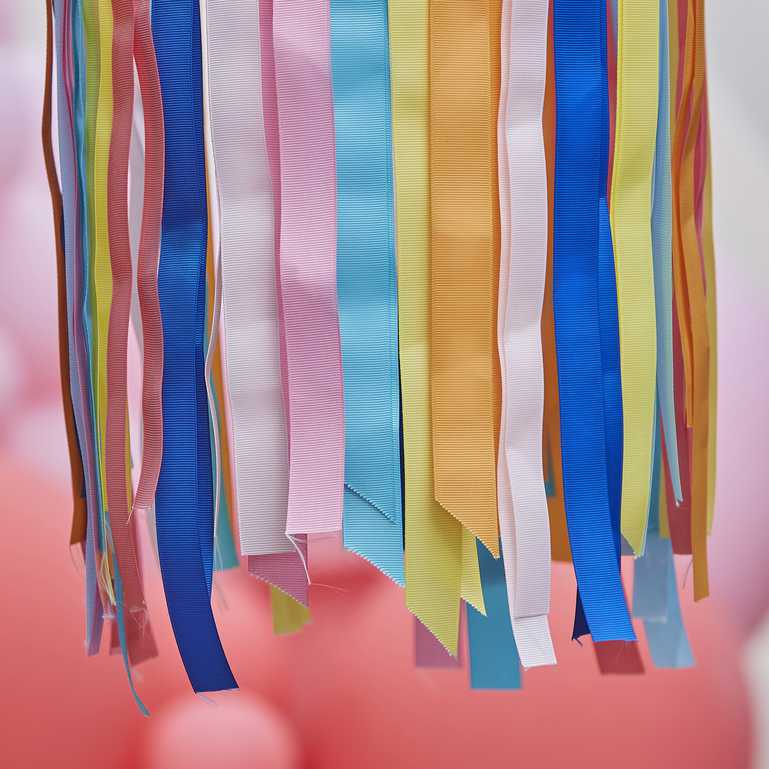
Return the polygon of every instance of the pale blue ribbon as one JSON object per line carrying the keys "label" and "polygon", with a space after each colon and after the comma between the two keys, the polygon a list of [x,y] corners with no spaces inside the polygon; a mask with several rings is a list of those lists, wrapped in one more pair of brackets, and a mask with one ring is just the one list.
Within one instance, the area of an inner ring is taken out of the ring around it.
{"label": "pale blue ribbon", "polygon": [[331,0],[331,45],[336,147],[338,224],[337,281],[344,380],[346,457],[343,529],[345,547],[367,559],[400,585],[404,583],[400,446],[400,396],[398,354],[397,295],[392,165],[387,0]]}

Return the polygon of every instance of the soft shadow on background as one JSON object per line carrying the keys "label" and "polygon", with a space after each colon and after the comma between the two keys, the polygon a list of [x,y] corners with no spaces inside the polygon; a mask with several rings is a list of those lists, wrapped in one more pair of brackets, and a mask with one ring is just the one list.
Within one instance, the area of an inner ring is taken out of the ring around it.
{"label": "soft shadow on background", "polygon": [[769,678],[769,624],[763,621],[769,602],[769,470],[767,385],[769,370],[769,273],[766,250],[769,239],[769,104],[765,98],[769,56],[764,38],[769,10],[759,1],[709,2],[710,89],[714,159],[720,338],[719,468],[716,519],[712,543],[713,598],[695,607],[686,597],[684,611],[698,665],[694,671],[653,671],[642,677],[599,677],[591,648],[569,642],[575,584],[568,568],[555,568],[553,626],[560,666],[527,673],[522,693],[468,692],[465,672],[430,672],[413,668],[412,626],[399,592],[370,569],[329,542],[318,556],[321,565],[313,595],[315,623],[297,638],[273,638],[264,589],[242,573],[220,577],[214,602],[223,640],[242,690],[207,701],[193,696],[185,680],[168,623],[158,570],[150,557],[147,563],[148,594],[161,657],[139,668],[139,686],[154,716],[144,720],[130,699],[119,657],[84,657],[81,567],[68,550],[69,508],[64,430],[59,407],[55,299],[55,265],[49,204],[39,144],[39,117],[43,77],[44,3],[40,2],[4,2],[0,10],[0,475],[0,582],[3,586],[0,632],[1,767],[33,769],[166,769],[208,767],[276,769],[408,769],[530,766],[537,767],[716,769],[769,768]]}

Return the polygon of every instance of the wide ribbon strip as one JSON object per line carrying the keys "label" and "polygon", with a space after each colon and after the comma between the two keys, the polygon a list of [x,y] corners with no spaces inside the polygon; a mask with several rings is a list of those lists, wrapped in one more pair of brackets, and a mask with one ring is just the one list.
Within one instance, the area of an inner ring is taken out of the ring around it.
{"label": "wide ribbon strip", "polygon": [[336,207],[334,133],[330,68],[328,0],[309,0],[301,4],[286,0],[275,0],[273,8],[273,32],[279,125],[281,186],[280,284],[286,351],[290,453],[287,528],[288,535],[338,531],[342,525],[344,470],[344,414],[336,278]]}
{"label": "wide ribbon strip", "polygon": [[204,373],[203,342],[205,314],[205,265],[207,222],[204,143],[203,138],[201,53],[199,5],[195,1],[154,0],[152,7],[153,32],[163,95],[165,131],[165,182],[159,284],[164,340],[163,412],[164,448],[156,502],[157,535],[162,575],[172,626],[189,679],[195,691],[212,691],[237,687],[217,634],[210,601],[213,561],[213,511],[209,419]]}
{"label": "wide ribbon strip", "polygon": [[557,348],[564,494],[571,549],[580,595],[589,628],[595,641],[635,639],[623,590],[612,530],[608,490],[598,276],[601,221],[601,148],[602,100],[605,93],[605,71],[602,65],[602,42],[605,38],[605,3],[595,0],[586,5],[576,0],[554,0],[554,36],[557,115],[553,249],[553,299]]}
{"label": "wide ribbon strip", "polygon": [[431,291],[430,311],[431,335],[431,392],[435,497],[439,503],[476,536],[495,556],[499,556],[496,479],[496,433],[499,422],[499,365],[495,343],[499,234],[495,139],[497,106],[493,78],[499,79],[491,58],[499,56],[500,0],[430,0],[429,64]]}
{"label": "wide ribbon strip", "polygon": [[541,318],[548,249],[548,198],[542,120],[547,54],[548,2],[519,2],[508,0],[503,4],[501,53],[502,75],[498,133],[501,229],[498,336],[502,375],[502,414],[498,461],[498,492],[500,529],[512,626],[523,667],[556,663],[547,620],[550,596],[550,551],[549,522],[542,459],[544,393]]}
{"label": "wide ribbon strip", "polygon": [[659,0],[620,0],[618,6],[617,81],[617,108],[610,211],[615,258],[619,322],[624,429],[621,524],[623,536],[635,555],[643,552],[648,518],[656,392],[657,343],[651,226],[652,208],[652,177],[657,129],[659,74]]}
{"label": "wide ribbon strip", "polygon": [[282,392],[274,246],[273,198],[262,114],[259,14],[257,5],[249,0],[210,0],[206,3],[208,63],[212,134],[219,194],[223,314],[227,391],[234,452],[232,459],[235,483],[235,508],[238,514],[241,555],[258,555],[293,551],[292,543],[286,535],[286,515],[288,492],[288,445]]}
{"label": "wide ribbon strip", "polygon": [[391,137],[387,0],[331,0],[331,41],[336,147],[338,231],[337,242],[337,282],[344,377],[345,439],[344,547],[367,559],[400,585],[404,582],[400,448],[400,397],[392,158]]}
{"label": "wide ribbon strip", "polygon": [[463,543],[462,527],[456,519],[436,502],[434,495],[430,403],[430,324],[429,317],[430,281],[428,70],[428,0],[389,0],[389,27],[392,105],[393,153],[395,175],[399,333],[403,421],[405,509],[405,565],[407,606],[453,656],[458,650]]}

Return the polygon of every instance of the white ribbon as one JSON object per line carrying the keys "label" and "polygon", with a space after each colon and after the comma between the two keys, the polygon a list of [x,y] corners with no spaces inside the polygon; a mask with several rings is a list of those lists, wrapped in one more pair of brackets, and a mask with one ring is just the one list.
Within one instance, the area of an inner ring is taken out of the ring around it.
{"label": "white ribbon", "polygon": [[512,626],[522,665],[528,667],[556,663],[548,622],[550,595],[550,532],[542,462],[542,437],[544,398],[543,364],[540,327],[548,251],[548,197],[542,121],[547,55],[548,0],[505,0],[503,7],[502,40],[502,78],[498,124],[501,230],[498,337],[502,376],[502,414],[498,463],[498,496],[501,537]]}
{"label": "white ribbon", "polygon": [[220,256],[227,393],[234,452],[235,503],[239,521],[241,554],[256,555],[293,551],[293,546],[285,534],[288,485],[288,448],[281,379],[274,246],[274,206],[264,130],[262,106],[259,13],[257,0],[207,0],[206,5],[210,116],[220,210]]}

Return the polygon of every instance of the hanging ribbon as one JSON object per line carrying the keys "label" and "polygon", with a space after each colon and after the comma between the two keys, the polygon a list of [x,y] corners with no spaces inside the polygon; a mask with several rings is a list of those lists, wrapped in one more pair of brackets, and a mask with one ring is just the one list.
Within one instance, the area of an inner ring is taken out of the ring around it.
{"label": "hanging ribbon", "polygon": [[336,283],[336,205],[333,113],[329,55],[329,0],[309,0],[300,5],[290,0],[274,0],[273,32],[279,120],[281,183],[280,289],[284,322],[288,380],[290,453],[287,534],[333,532],[341,529],[344,474],[344,423],[341,362]]}
{"label": "hanging ribbon", "polygon": [[601,60],[606,20],[605,3],[596,0],[588,6],[574,0],[554,0],[554,24],[557,132],[556,137],[553,267],[553,297],[557,350],[562,439],[563,480],[568,530],[578,586],[589,629],[595,641],[635,639],[623,591],[612,530],[608,489],[599,296],[599,251],[602,238],[601,209],[601,128],[603,123],[606,74]]}
{"label": "hanging ribbon", "polygon": [[338,234],[337,277],[345,398],[345,444],[344,547],[367,559],[400,585],[404,581],[400,452],[400,387],[398,371],[397,297],[391,144],[387,0],[331,0],[331,43],[336,141]]}
{"label": "hanging ribbon", "polygon": [[401,369],[405,497],[405,566],[407,607],[453,656],[458,648],[463,542],[461,525],[435,501],[434,495],[430,408],[430,351],[429,328],[430,267],[428,121],[428,0],[389,0],[389,28],[398,267],[399,353]]}
{"label": "hanging ribbon", "polygon": [[670,83],[668,19],[668,0],[659,0],[660,4],[658,117],[655,149],[652,209],[652,245],[653,249],[657,343],[657,395],[659,402],[666,450],[665,454],[675,500],[680,503],[683,499],[679,466],[675,411],[673,361],[672,214],[670,123]]}
{"label": "hanging ribbon", "polygon": [[658,114],[659,0],[620,0],[618,14],[617,76],[617,111],[611,198],[611,221],[615,257],[620,339],[624,432],[622,485],[622,534],[635,554],[643,553],[648,517],[656,379],[656,324],[651,229],[651,187]]}
{"label": "hanging ribbon", "polygon": [[486,607],[486,616],[482,615],[471,606],[467,607],[467,616],[471,687],[475,689],[511,690],[521,689],[521,676],[518,654],[511,624],[511,612],[507,602],[507,593],[503,558],[493,559],[485,549],[479,546],[478,553],[484,590],[484,599]]}
{"label": "hanging ribbon", "polygon": [[285,532],[288,489],[288,451],[281,379],[274,249],[273,203],[262,113],[258,6],[247,0],[207,0],[208,62],[212,134],[219,196],[224,335],[227,389],[234,453],[232,458],[236,491],[235,502],[239,522],[241,555],[254,555],[286,552],[294,549]]}
{"label": "hanging ribbon", "polygon": [[499,420],[499,371],[494,336],[496,322],[498,223],[495,134],[497,108],[492,65],[492,40],[495,53],[499,45],[499,4],[497,0],[432,0],[430,4],[429,113],[430,125],[431,339],[431,388],[435,498],[497,557],[499,552],[495,458],[496,454],[496,431]]}
{"label": "hanging ribbon", "polygon": [[203,342],[205,311],[205,261],[207,222],[202,107],[200,20],[198,3],[191,0],[154,0],[152,7],[152,24],[163,97],[166,153],[162,238],[159,277],[164,343],[163,410],[164,449],[156,502],[157,531],[162,575],[173,631],[194,691],[210,691],[237,687],[218,637],[210,602],[213,559],[213,511],[209,421],[204,376]]}
{"label": "hanging ribbon", "polygon": [[134,508],[147,509],[153,505],[163,450],[162,411],[162,388],[163,342],[157,280],[163,195],[164,144],[162,103],[159,78],[150,22],[150,0],[134,0],[134,27],[133,50],[141,95],[144,133],[144,152],[143,201],[137,263],[137,279],[138,297],[141,316],[143,376],[142,387],[142,441],[141,468],[134,504]]}
{"label": "hanging ribbon", "polygon": [[119,573],[126,605],[122,609],[127,614],[126,631],[132,664],[157,654],[150,628],[139,568],[138,554],[129,516],[130,471],[126,461],[127,419],[127,362],[128,332],[133,276],[132,272],[128,212],[128,174],[130,141],[133,119],[134,73],[133,59],[134,29],[133,0],[113,0],[112,80],[114,109],[109,153],[107,187],[109,251],[112,283],[106,357],[107,397],[104,452],[111,542],[116,560],[114,567]]}
{"label": "hanging ribbon", "polygon": [[498,465],[498,493],[500,529],[512,626],[523,667],[556,663],[548,625],[550,590],[550,545],[548,513],[542,462],[542,441],[544,398],[543,365],[540,328],[548,245],[548,204],[542,121],[547,52],[548,0],[533,4],[508,0],[503,5],[502,38],[502,81],[498,134],[502,247],[500,260],[498,338],[502,375],[502,416]]}

